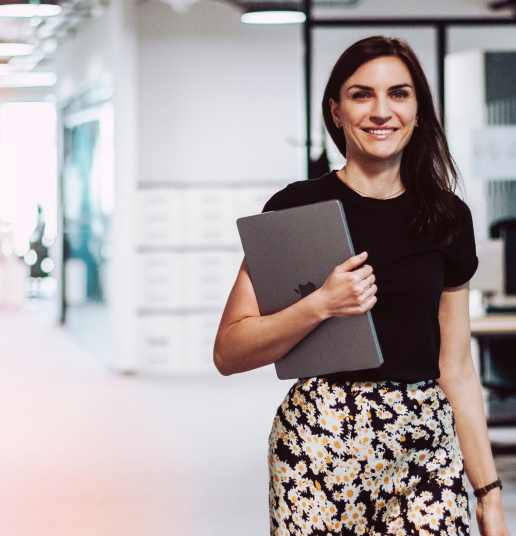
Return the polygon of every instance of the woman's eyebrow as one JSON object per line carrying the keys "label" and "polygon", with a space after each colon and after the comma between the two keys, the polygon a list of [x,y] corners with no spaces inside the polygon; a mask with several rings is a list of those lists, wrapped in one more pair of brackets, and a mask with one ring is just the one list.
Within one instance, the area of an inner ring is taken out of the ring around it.
{"label": "woman's eyebrow", "polygon": [[[371,91],[374,91],[374,88],[368,86],[357,84],[355,84],[346,89],[348,91],[354,88]],[[389,87],[388,90],[394,90],[403,88],[407,87],[413,89],[412,85],[408,83],[402,83],[404,84],[400,84]]]}
{"label": "woman's eyebrow", "polygon": [[390,87],[389,90],[401,89],[402,88],[407,87],[411,89],[413,89],[413,87],[411,84],[405,83],[404,84],[400,84],[396,85]]}
{"label": "woman's eyebrow", "polygon": [[346,89],[348,90],[348,91],[354,88],[355,88],[372,91],[374,88],[367,86],[356,84],[354,85],[353,85]]}

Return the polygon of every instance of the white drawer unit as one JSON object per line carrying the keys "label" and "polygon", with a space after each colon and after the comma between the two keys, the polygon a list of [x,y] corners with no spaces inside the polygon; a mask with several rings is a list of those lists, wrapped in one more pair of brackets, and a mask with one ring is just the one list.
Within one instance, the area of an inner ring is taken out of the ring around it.
{"label": "white drawer unit", "polygon": [[138,269],[139,277],[139,308],[146,311],[154,309],[159,310],[176,310],[201,309],[206,307],[217,308],[223,308],[237,275],[241,263],[243,259],[243,252],[237,251],[198,251],[146,252],[139,255],[139,265]]}
{"label": "white drawer unit", "polygon": [[188,211],[185,206],[184,191],[180,190],[140,190],[138,200],[138,243],[147,247],[161,247],[188,243],[186,219]]}
{"label": "white drawer unit", "polygon": [[138,306],[143,309],[162,308],[181,308],[188,302],[187,291],[188,285],[184,283],[187,276],[187,269],[179,254],[163,252],[147,252],[138,256],[138,276],[139,280],[138,291]]}
{"label": "white drawer unit", "polygon": [[234,190],[227,188],[222,189],[211,188],[189,190],[184,192],[185,202],[187,209],[187,215],[185,221],[189,245],[204,245],[211,244],[227,245],[235,242],[233,230],[236,224],[233,216],[234,196]]}
{"label": "white drawer unit", "polygon": [[262,211],[265,204],[280,188],[268,187],[254,188],[240,188],[235,190],[234,203],[234,221],[238,218],[260,213]]}
{"label": "white drawer unit", "polygon": [[177,315],[153,316],[143,316],[138,318],[138,334],[139,346],[138,350],[141,368],[159,372],[166,372],[181,371],[188,368],[188,340],[184,334],[190,331],[187,326],[188,317]]}
{"label": "white drawer unit", "polygon": [[191,314],[189,315],[161,315],[141,316],[138,320],[139,355],[141,368],[146,372],[157,373],[183,373],[209,371],[214,371],[213,358],[213,348],[221,314]]}
{"label": "white drawer unit", "polygon": [[187,268],[188,278],[184,278],[187,282],[186,304],[197,308],[208,306],[223,308],[237,275],[240,264],[243,258],[243,252],[227,252],[197,252],[184,255],[184,264]]}
{"label": "white drawer unit", "polygon": [[138,353],[142,372],[165,374],[195,373],[215,371],[212,359],[214,341],[224,306],[244,256],[236,225],[237,218],[261,212],[266,201],[286,184],[262,184],[192,185],[171,183],[165,184],[143,185],[139,192],[138,227]]}
{"label": "white drawer unit", "polygon": [[213,349],[216,335],[220,321],[221,313],[219,314],[195,315],[190,315],[187,322],[189,333],[189,364],[195,370],[214,370],[213,359]]}

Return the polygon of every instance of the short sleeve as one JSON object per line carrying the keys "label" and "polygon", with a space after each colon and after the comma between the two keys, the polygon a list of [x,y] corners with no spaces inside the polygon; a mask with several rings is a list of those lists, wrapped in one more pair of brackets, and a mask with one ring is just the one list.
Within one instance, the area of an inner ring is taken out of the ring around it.
{"label": "short sleeve", "polygon": [[267,212],[275,211],[294,207],[299,206],[298,194],[297,193],[292,185],[288,185],[287,187],[273,195],[267,202],[263,208],[262,213]]}
{"label": "short sleeve", "polygon": [[478,266],[478,259],[476,253],[475,240],[471,212],[465,203],[459,201],[460,205],[458,209],[464,217],[462,233],[449,245],[445,249],[445,264],[444,287],[449,288],[461,286],[470,280],[476,271]]}

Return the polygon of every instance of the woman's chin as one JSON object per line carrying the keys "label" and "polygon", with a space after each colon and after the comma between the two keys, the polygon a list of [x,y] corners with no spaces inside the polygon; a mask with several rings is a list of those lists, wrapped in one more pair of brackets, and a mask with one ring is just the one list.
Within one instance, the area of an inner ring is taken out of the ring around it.
{"label": "woman's chin", "polygon": [[384,162],[387,164],[394,162],[400,162],[402,152],[398,151],[380,150],[372,150],[364,153],[362,159],[365,162],[369,161],[374,162]]}

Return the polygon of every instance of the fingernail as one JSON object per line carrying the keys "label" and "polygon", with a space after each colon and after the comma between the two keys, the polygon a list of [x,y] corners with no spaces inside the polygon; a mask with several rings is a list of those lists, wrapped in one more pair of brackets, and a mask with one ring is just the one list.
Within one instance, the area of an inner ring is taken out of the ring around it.
{"label": "fingernail", "polygon": [[367,252],[364,252],[360,254],[359,257],[362,258],[366,256],[367,254]]}

